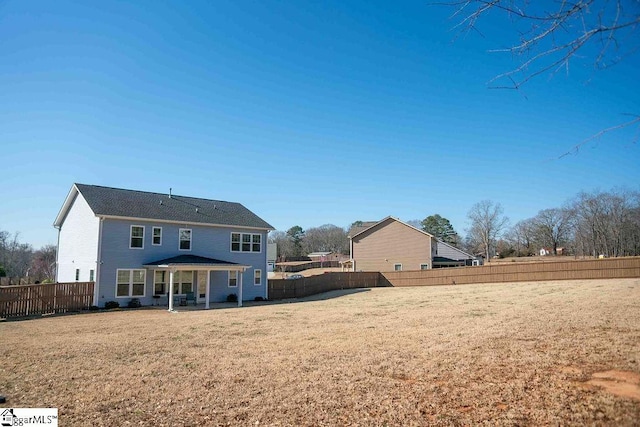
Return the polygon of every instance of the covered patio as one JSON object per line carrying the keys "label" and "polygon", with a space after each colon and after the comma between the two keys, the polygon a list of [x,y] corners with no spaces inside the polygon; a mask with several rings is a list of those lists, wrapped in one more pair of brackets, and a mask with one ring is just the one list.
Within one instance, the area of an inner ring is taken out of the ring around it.
{"label": "covered patio", "polygon": [[[242,307],[243,274],[250,266],[194,255],[181,255],[144,264],[145,269],[154,271],[154,276],[156,271],[168,271],[169,275],[168,286],[168,311],[174,311],[174,290],[176,273],[189,271],[196,272],[206,272],[206,280],[204,298],[205,309],[210,309],[211,289],[211,273],[217,271],[229,272],[227,273],[237,272],[237,287],[238,291],[237,298],[238,307]],[[198,287],[196,284],[194,294]]]}

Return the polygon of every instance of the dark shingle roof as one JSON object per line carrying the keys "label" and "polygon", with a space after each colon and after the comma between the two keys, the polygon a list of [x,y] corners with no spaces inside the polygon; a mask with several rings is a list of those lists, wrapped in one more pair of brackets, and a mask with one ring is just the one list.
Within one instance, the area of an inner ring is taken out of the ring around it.
{"label": "dark shingle roof", "polygon": [[213,265],[218,266],[222,265],[227,266],[239,265],[236,263],[221,260],[204,257],[195,255],[180,255],[177,256],[161,260],[146,263],[145,266],[149,266],[168,265],[172,266],[177,265],[196,265],[211,266]]}
{"label": "dark shingle roof", "polygon": [[359,225],[353,225],[351,228],[347,233],[349,237],[352,237],[373,226],[377,224],[378,224],[379,221],[359,221]]}
{"label": "dark shingle roof", "polygon": [[96,215],[183,222],[248,227],[262,229],[273,229],[273,227],[242,205],[238,203],[164,194],[114,188],[81,184],[74,184]]}

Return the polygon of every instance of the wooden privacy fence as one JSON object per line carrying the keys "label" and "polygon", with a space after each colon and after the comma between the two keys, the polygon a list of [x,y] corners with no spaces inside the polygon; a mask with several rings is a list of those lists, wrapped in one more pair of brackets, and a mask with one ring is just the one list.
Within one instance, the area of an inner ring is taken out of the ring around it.
{"label": "wooden privacy fence", "polygon": [[585,260],[571,260],[555,262],[525,263],[499,264],[470,267],[436,269],[419,271],[389,272],[381,273],[394,286],[430,286],[460,284],[513,282],[555,280],[599,279],[640,277],[640,257],[630,257],[628,258],[616,258]]}
{"label": "wooden privacy fence", "polygon": [[92,305],[94,282],[74,282],[72,283],[64,283],[29,285],[13,286],[0,286],[0,318],[11,318],[81,310],[88,308]]}
{"label": "wooden privacy fence", "polygon": [[343,273],[337,272],[293,280],[269,280],[269,299],[298,298],[333,290],[374,287],[433,286],[458,284],[491,283],[555,280],[598,279],[629,278],[640,278],[640,257],[586,260],[572,260],[553,262],[500,264],[471,267],[446,268],[416,271]]}
{"label": "wooden privacy fence", "polygon": [[375,287],[381,286],[380,273],[376,272],[342,273],[338,272],[331,272],[320,275],[312,276],[306,278],[289,280],[283,279],[268,280],[269,292],[269,298],[274,300],[292,298],[299,298],[334,290]]}

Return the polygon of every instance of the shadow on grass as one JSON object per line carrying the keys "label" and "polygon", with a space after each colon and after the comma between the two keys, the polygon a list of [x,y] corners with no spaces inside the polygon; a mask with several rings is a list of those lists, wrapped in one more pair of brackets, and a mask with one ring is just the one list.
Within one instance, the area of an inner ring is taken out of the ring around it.
{"label": "shadow on grass", "polygon": [[[277,300],[257,301],[243,301],[243,306],[239,308],[236,302],[211,302],[209,310],[244,308],[263,306],[299,303],[327,300],[364,292],[369,292],[371,288],[357,288],[355,289],[335,290],[309,296],[305,297]],[[52,313],[20,317],[2,318],[0,322],[9,322],[33,320],[58,317],[78,315],[87,315],[105,313],[147,311],[168,311],[168,306],[155,306],[144,306],[137,308],[125,308],[90,310],[70,311],[62,313]],[[174,312],[206,311],[204,303],[199,304],[187,306],[174,306]]]}

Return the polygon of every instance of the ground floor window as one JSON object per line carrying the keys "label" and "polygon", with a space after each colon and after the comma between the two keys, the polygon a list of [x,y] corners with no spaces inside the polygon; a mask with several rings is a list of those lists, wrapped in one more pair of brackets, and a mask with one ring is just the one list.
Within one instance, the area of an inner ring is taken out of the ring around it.
{"label": "ground floor window", "polygon": [[394,271],[402,271],[402,264],[394,264]]}
{"label": "ground floor window", "polygon": [[429,268],[429,264],[425,264],[427,263],[424,264],[420,264],[420,269],[423,270],[428,270]]}
{"label": "ground floor window", "polygon": [[145,284],[146,272],[145,270],[127,269],[117,269],[117,282],[116,297],[144,297],[145,291]]}
{"label": "ground floor window", "polygon": [[185,294],[189,292],[193,292],[193,271],[178,271],[174,273],[174,277],[173,282],[174,282],[174,286],[173,290],[174,294]]}
{"label": "ground floor window", "polygon": [[238,271],[229,271],[228,274],[228,286],[231,287],[237,287],[238,281]]}
{"label": "ground floor window", "polygon": [[261,285],[261,275],[262,277],[261,271],[260,269],[256,269],[255,271],[254,269],[254,285],[259,286]]}
{"label": "ground floor window", "polygon": [[166,278],[168,274],[166,271],[155,271],[154,276],[154,295],[163,295],[167,293],[166,286],[167,282]]}

